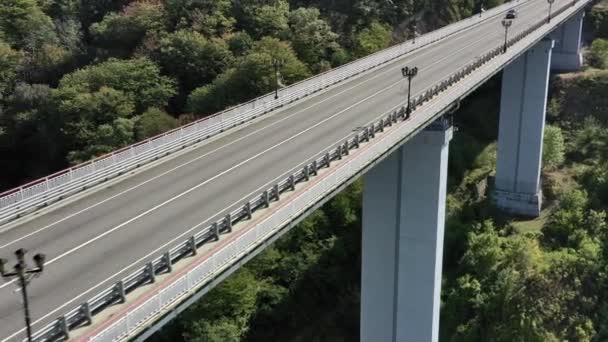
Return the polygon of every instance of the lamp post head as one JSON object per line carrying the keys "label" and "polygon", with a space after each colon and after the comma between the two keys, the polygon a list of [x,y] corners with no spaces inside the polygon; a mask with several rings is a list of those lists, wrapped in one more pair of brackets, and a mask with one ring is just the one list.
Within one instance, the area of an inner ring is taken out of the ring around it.
{"label": "lamp post head", "polygon": [[402,71],[402,75],[405,77],[413,77],[417,75],[418,71],[418,67],[411,67],[413,68],[408,67],[404,67],[401,71]]}
{"label": "lamp post head", "polygon": [[44,254],[38,253],[33,258],[34,261],[36,265],[39,269],[41,271],[43,270],[46,257]]}
{"label": "lamp post head", "polygon": [[510,27],[512,25],[512,21],[507,19],[503,19],[501,23],[502,23],[502,25],[506,28]]}
{"label": "lamp post head", "polygon": [[15,254],[16,256],[18,261],[21,263],[25,262],[24,261],[25,254],[27,253],[27,250],[21,248],[17,250],[16,249]]}
{"label": "lamp post head", "polygon": [[546,1],[550,4],[552,4],[556,1],[554,0],[548,0]]}

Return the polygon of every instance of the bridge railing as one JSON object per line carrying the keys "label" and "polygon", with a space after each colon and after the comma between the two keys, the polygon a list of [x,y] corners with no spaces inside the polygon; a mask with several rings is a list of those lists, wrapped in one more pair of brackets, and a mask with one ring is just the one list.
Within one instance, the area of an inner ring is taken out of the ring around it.
{"label": "bridge railing", "polygon": [[[323,174],[321,170],[357,151],[362,144],[371,142],[380,134],[402,120],[413,120],[406,116],[405,104],[401,104],[358,131],[344,141],[322,153],[316,158],[306,163],[299,169],[281,179],[220,219],[201,229],[189,238],[59,318],[36,333],[34,341],[49,341],[68,337],[69,331],[92,322],[92,317],[110,305],[125,302],[125,296],[142,285],[153,283],[157,275],[172,272],[172,266],[182,258],[197,254],[199,247],[211,241],[218,241],[221,236],[232,232],[232,227],[239,222],[253,219],[254,212],[269,207],[274,202],[278,202],[282,194],[296,190],[296,186],[308,182],[307,188],[287,203],[278,206],[270,216],[258,218],[252,229],[235,232],[236,237],[220,249],[212,252],[210,256],[176,272],[173,282],[164,284],[128,307],[117,315],[118,319],[95,329],[86,337],[93,341],[113,341],[126,337],[164,309],[191,291],[199,288],[229,267],[232,262],[247,253],[283,225],[299,215],[365,166],[402,140],[404,125],[387,133],[380,142],[367,149],[360,149],[359,156],[348,161],[347,165]],[[491,68],[497,68],[505,60],[494,61],[500,56],[504,56],[502,44],[482,54],[475,60],[434,85],[426,89],[412,99],[413,111],[428,102],[430,106],[443,108],[449,105],[453,99],[445,103],[434,101],[440,93],[453,89],[463,81],[470,87],[480,81],[469,76],[478,69],[492,63]],[[509,48],[543,26],[547,22],[544,18],[507,40]],[[552,16],[557,17],[579,2],[574,1],[569,5],[557,9]]]}
{"label": "bridge railing", "polygon": [[506,3],[487,11],[481,15],[475,15],[416,38],[416,43],[407,41],[376,53],[279,90],[279,98],[275,99],[273,94],[267,94],[243,104],[202,119],[76,166],[61,171],[0,194],[0,225],[57,201],[75,194],[179,150],[185,147],[204,140],[308,96],[322,91],[345,80],[361,75],[365,72],[383,65],[419,48],[426,46],[503,13],[519,3]]}

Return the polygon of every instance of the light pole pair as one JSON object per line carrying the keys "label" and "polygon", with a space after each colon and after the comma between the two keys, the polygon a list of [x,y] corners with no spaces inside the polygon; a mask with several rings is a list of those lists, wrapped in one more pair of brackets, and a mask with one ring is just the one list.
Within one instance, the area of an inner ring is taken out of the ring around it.
{"label": "light pole pair", "polygon": [[29,268],[25,261],[25,255],[27,251],[23,249],[18,249],[15,253],[18,263],[13,267],[15,272],[6,272],[5,265],[8,261],[4,259],[0,259],[0,273],[3,278],[17,278],[22,294],[26,327],[28,341],[31,342],[32,338],[31,324],[27,291],[27,286],[33,276],[42,272],[44,268],[45,256],[44,254],[36,254],[33,258],[36,267],[32,268]]}
{"label": "light pole pair", "polygon": [[408,79],[408,95],[407,102],[406,115],[406,119],[409,119],[411,112],[411,84],[412,80],[418,73],[418,67],[404,67],[401,69],[403,77]]}

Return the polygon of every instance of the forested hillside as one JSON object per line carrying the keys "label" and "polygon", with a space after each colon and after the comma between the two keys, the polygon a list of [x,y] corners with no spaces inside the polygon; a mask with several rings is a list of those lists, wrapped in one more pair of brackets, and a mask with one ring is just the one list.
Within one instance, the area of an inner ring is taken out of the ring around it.
{"label": "forested hillside", "polygon": [[[0,190],[86,160],[271,91],[274,86],[273,61],[279,60],[281,83],[286,85],[384,48],[412,35],[412,18],[418,19],[418,31],[429,30],[477,11],[481,3],[468,0],[334,0],[330,1],[294,0],[1,0],[0,8]],[[503,0],[484,1],[487,8]]]}

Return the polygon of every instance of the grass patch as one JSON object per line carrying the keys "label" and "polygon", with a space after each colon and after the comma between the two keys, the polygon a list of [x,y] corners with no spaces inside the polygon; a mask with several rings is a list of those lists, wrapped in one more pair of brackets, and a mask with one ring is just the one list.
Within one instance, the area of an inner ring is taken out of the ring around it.
{"label": "grass patch", "polygon": [[544,207],[541,212],[539,217],[532,219],[520,218],[516,218],[511,221],[511,225],[516,231],[520,233],[539,232],[546,223],[552,211],[557,204],[556,199],[560,193],[567,192],[577,188],[577,183],[574,177],[576,170],[576,166],[571,167],[565,167],[555,170],[543,172],[543,181]]}
{"label": "grass patch", "polygon": [[540,232],[542,228],[546,223],[548,219],[553,208],[554,204],[551,205],[542,210],[539,217],[532,219],[528,220],[524,219],[517,219],[511,222],[511,226],[519,233]]}

